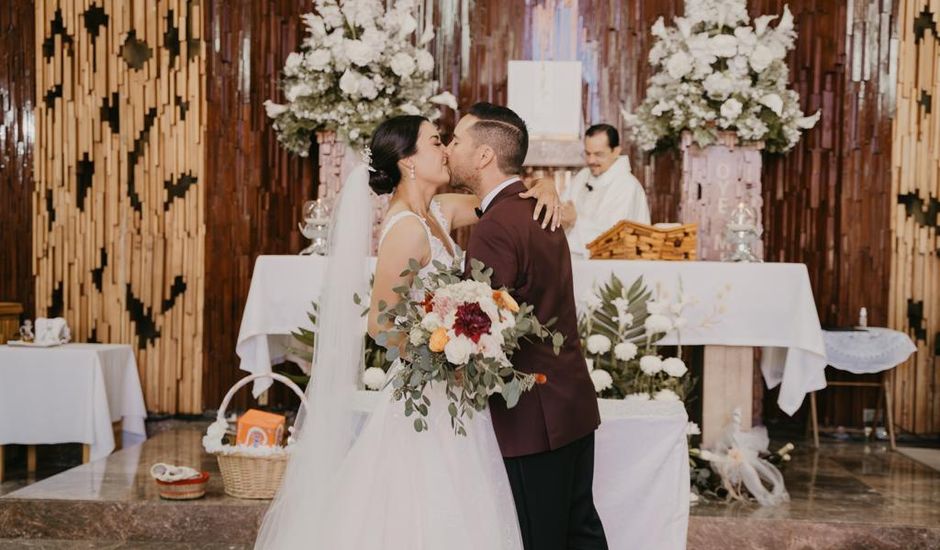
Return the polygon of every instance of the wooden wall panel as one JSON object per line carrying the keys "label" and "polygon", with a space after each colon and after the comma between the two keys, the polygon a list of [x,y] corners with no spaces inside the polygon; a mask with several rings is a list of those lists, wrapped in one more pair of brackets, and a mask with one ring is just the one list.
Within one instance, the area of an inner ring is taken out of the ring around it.
{"label": "wooden wall panel", "polygon": [[204,61],[202,38],[202,4],[195,0],[49,0],[35,5],[35,50],[37,98],[34,210],[34,263],[37,315],[63,315],[69,322],[75,340],[134,344],[149,411],[202,413],[203,246],[205,234],[203,176],[205,110],[203,101]]}
{"label": "wooden wall panel", "polygon": [[0,301],[16,302],[22,304],[27,315],[32,316],[34,305],[34,294],[32,272],[32,230],[33,156],[34,135],[33,112],[35,100],[35,59],[27,45],[34,44],[34,6],[31,0],[4,2],[0,6],[0,195],[3,199],[0,215],[0,276]]}
{"label": "wooden wall panel", "polygon": [[892,250],[889,321],[891,327],[906,331],[916,342],[918,350],[912,359],[894,371],[895,417],[902,428],[920,433],[940,433],[940,284],[940,239],[937,234],[940,223],[940,0],[900,0],[899,21],[899,53],[897,97],[897,115],[894,121],[894,144],[892,158],[892,202],[890,208],[892,236]]}
{"label": "wooden wall panel", "polygon": [[[299,47],[303,36],[301,15],[312,10],[312,0],[210,0],[202,3],[206,13],[205,32],[208,37],[206,95],[208,124],[206,151],[207,212],[206,257],[204,404],[206,408],[215,408],[231,385],[247,373],[239,370],[235,346],[255,259],[260,254],[296,254],[306,245],[297,228],[303,202],[315,196],[315,149],[307,160],[288,153],[279,146],[262,104],[267,99],[284,102],[277,86],[278,75],[288,54]],[[232,406],[243,408],[248,402],[246,389],[238,395]]]}

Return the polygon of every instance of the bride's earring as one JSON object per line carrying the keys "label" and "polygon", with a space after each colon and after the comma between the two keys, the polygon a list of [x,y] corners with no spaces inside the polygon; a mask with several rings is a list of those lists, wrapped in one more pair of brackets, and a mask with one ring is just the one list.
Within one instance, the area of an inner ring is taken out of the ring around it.
{"label": "bride's earring", "polygon": [[410,169],[410,174],[411,178],[413,181],[416,180],[416,170],[414,165],[412,165]]}

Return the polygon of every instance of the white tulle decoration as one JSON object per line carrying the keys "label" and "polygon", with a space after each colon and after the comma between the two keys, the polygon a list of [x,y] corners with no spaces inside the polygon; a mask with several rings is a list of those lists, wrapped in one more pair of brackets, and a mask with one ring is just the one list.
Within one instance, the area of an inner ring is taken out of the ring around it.
{"label": "white tulle decoration", "polygon": [[741,410],[736,408],[733,413],[731,422],[725,427],[723,434],[711,452],[702,452],[702,458],[710,461],[712,469],[720,476],[723,485],[734,499],[744,499],[743,487],[763,506],[773,506],[789,500],[789,496],[785,488],[783,476],[779,470],[765,459],[760,458],[760,452],[768,452],[769,438],[765,427],[755,427],[748,431],[741,430]]}

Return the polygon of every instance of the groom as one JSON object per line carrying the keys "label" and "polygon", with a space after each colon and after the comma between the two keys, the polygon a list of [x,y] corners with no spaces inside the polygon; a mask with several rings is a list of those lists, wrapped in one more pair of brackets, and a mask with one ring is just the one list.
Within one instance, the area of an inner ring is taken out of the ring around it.
{"label": "groom", "polygon": [[513,365],[524,372],[545,374],[548,381],[523,394],[515,408],[507,409],[503,400],[496,397],[490,401],[491,416],[511,484],[525,548],[529,550],[607,549],[603,527],[593,502],[594,432],[600,422],[596,396],[579,344],[570,254],[564,232],[545,231],[533,218],[535,202],[518,197],[527,190],[519,177],[528,147],[528,134],[524,121],[509,108],[478,102],[458,123],[447,152],[453,184],[472,190],[481,199],[480,219],[473,232],[467,252],[467,271],[473,258],[493,269],[493,286],[506,286],[518,301],[534,305],[534,313],[542,323],[556,317],[557,323],[552,329],[562,332],[566,341],[557,357],[550,342],[525,342],[513,356]]}

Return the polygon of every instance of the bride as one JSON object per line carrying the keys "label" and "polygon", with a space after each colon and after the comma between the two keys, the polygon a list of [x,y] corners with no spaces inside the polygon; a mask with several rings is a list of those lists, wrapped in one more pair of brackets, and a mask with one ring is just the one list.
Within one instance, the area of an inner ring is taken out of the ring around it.
{"label": "bride", "polygon": [[[474,195],[437,194],[450,180],[446,153],[437,128],[421,116],[398,116],[381,123],[371,141],[372,165],[356,167],[343,187],[334,217],[331,248],[321,300],[313,374],[307,390],[308,410],[300,412],[298,436],[279,492],[265,516],[255,546],[260,549],[375,550],[521,550],[522,545],[512,494],[488,411],[479,412],[465,422],[468,436],[454,435],[442,386],[430,386],[427,393],[432,402],[426,431],[417,433],[401,402],[395,401],[389,385],[368,405],[358,390],[363,342],[362,309],[353,302],[353,295],[368,293],[368,258],[372,232],[370,192],[393,195],[382,229],[367,324],[373,338],[385,329],[377,318],[380,301],[393,307],[399,298],[393,289],[413,282],[402,274],[414,258],[422,267],[417,276],[426,278],[436,260],[448,266],[462,259],[462,252],[450,236],[451,230],[476,223],[479,200]],[[541,180],[523,196],[535,198],[546,211],[542,227],[555,230],[558,198],[551,180]]]}

